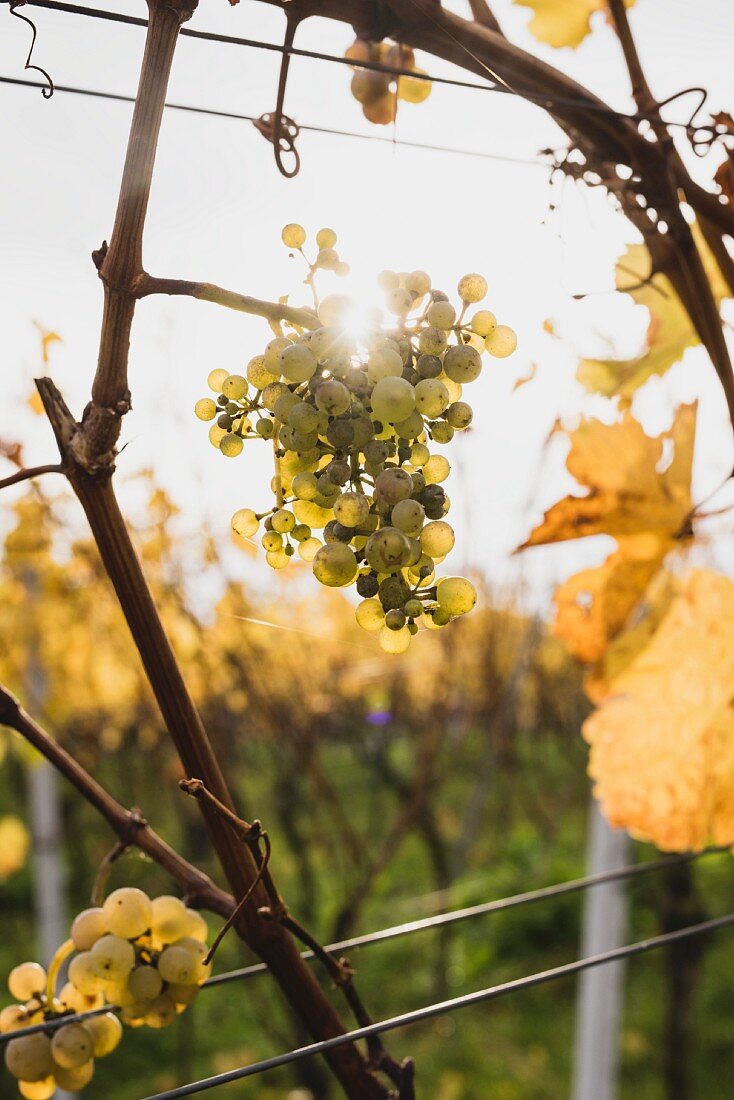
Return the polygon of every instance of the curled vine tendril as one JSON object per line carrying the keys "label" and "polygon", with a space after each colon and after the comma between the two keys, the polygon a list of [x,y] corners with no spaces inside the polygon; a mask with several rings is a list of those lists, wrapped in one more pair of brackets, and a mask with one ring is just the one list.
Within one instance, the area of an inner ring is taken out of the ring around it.
{"label": "curled vine tendril", "polygon": [[35,46],[37,35],[37,28],[30,18],[25,15],[20,13],[17,9],[25,4],[27,0],[10,0],[9,9],[11,15],[21,20],[30,26],[32,34],[32,39],[24,67],[26,71],[36,71],[45,78],[47,85],[41,88],[42,96],[46,99],[50,99],[54,93],[54,83],[49,73],[41,67],[31,63],[31,60]]}

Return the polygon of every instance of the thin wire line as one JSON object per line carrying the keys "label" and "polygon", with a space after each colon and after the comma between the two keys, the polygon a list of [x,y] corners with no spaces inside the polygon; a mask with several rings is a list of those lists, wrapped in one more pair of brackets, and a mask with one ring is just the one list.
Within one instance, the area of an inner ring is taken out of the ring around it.
{"label": "thin wire line", "polygon": [[[522,165],[527,165],[546,169],[550,166],[538,159],[519,158],[476,150],[424,143],[407,140],[398,140],[378,134],[362,133],[314,125],[300,124],[300,130],[307,132],[400,146],[408,148]],[[252,122],[256,121],[255,116],[193,105],[166,102],[167,109],[221,118]],[[101,99],[134,104],[135,96],[101,91],[75,86],[55,84],[55,91]],[[0,83],[22,87],[41,88],[41,84],[37,82],[4,76],[0,76]]]}
{"label": "thin wire line", "polygon": [[[500,94],[510,94],[547,109],[557,106],[577,107],[630,122],[661,122],[657,115],[643,112],[625,113],[598,102],[577,97],[538,95],[529,90],[518,91],[503,82],[499,84],[481,84],[390,67],[367,61],[356,60],[310,50],[293,48],[288,51],[291,55],[400,76],[408,76],[428,82]],[[147,20],[117,12],[93,8],[55,0],[28,0],[29,6],[143,27],[147,27]],[[201,40],[283,53],[285,48],[282,44],[181,27],[180,35]],[[478,64],[498,80],[502,80],[447,29],[434,20],[447,36],[455,41]],[[689,122],[664,122],[665,126],[681,128],[688,132],[708,128],[694,126]],[[10,0],[0,0],[1,4]]]}
{"label": "thin wire line", "polygon": [[149,1096],[144,1100],[176,1100],[320,1054],[345,1044],[365,1039],[455,1011],[563,978],[589,969],[658,949],[687,938],[707,933],[734,923],[734,912],[726,915],[569,963],[411,1011],[243,1067]]}
{"label": "thin wire line", "polygon": [[[615,881],[633,878],[674,866],[690,863],[706,856],[731,851],[727,846],[706,848],[702,851],[670,856],[622,867],[480,904],[408,922],[326,945],[324,950],[333,953],[404,937],[416,933],[450,925],[478,917],[569,894]],[[0,1046],[11,1039],[43,1031],[51,1031],[70,1022],[76,1022],[109,1011],[118,1013],[122,1010],[119,1006],[107,1005],[101,1008],[80,1013],[65,1015],[52,1020],[0,1035]],[[266,972],[268,968],[265,963],[256,963],[247,967],[225,972],[210,978],[202,984],[203,989],[253,977]],[[306,949],[300,956],[305,960],[314,958],[314,952]]]}

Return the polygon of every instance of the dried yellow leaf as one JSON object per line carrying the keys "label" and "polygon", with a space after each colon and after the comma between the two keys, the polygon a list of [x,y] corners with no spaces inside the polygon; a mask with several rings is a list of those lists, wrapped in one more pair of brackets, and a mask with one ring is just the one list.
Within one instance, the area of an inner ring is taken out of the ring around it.
{"label": "dried yellow leaf", "polygon": [[[529,29],[537,40],[557,48],[562,47],[576,48],[591,31],[591,16],[596,12],[607,8],[606,0],[514,0],[515,4],[532,8],[534,14],[529,24]],[[625,6],[631,7],[635,0],[625,0]]]}

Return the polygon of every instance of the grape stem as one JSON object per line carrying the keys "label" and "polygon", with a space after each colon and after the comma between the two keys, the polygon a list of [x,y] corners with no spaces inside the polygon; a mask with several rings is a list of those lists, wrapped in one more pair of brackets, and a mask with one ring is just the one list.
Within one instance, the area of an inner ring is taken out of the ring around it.
{"label": "grape stem", "polygon": [[75,950],[75,945],[72,939],[67,939],[57,950],[52,959],[47,972],[46,995],[47,1007],[52,1010],[55,1003],[55,994],[58,975],[62,964]]}
{"label": "grape stem", "polygon": [[278,453],[278,441],[280,425],[276,420],[272,440],[274,464],[274,489],[276,500],[276,508],[281,509],[284,504],[284,497],[279,454]]}

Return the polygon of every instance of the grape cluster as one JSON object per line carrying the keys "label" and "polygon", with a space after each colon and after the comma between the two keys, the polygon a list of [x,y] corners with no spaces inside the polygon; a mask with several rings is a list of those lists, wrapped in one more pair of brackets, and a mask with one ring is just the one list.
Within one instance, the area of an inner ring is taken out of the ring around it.
{"label": "grape cluster", "polygon": [[[165,895],[151,899],[140,889],[126,887],[113,891],[100,906],[80,912],[71,925],[71,937],[58,951],[47,972],[35,962],[22,963],[9,974],[8,989],[17,1002],[0,1011],[0,1032],[8,1033],[69,1014],[99,1009],[107,1004],[121,1008],[122,1021],[130,1026],[166,1027],[193,1001],[202,982],[208,977],[210,966],[205,964],[207,925],[199,913],[186,907],[178,897]],[[75,1092],[85,1087],[93,1077],[95,1059],[110,1054],[119,1044],[123,1029],[117,1014],[106,1012],[50,1030],[9,1040],[5,1049],[5,1063],[25,1100],[48,1100],[57,1087]],[[61,965],[71,954],[66,984],[56,993],[56,979]]]}
{"label": "grape cluster", "polygon": [[381,65],[391,69],[414,72],[416,76],[407,75],[395,76],[389,73],[357,68],[351,82],[351,94],[361,104],[364,117],[372,123],[387,125],[396,119],[398,100],[414,104],[423,102],[429,96],[431,89],[430,80],[420,78],[425,75],[424,71],[416,66],[414,52],[410,47],[389,41],[370,42],[357,38],[344,55],[350,60]]}
{"label": "grape cluster", "polygon": [[[227,457],[239,455],[249,437],[272,439],[275,453],[274,508],[259,514],[249,508],[238,509],[231,519],[235,533],[252,540],[264,519],[261,541],[271,568],[285,568],[298,552],[321,583],[332,588],[355,584],[362,601],[355,613],[360,626],[380,633],[380,644],[388,653],[404,652],[419,627],[438,628],[473,609],[477,595],[470,581],[459,576],[436,579],[435,568],[454,546],[454,532],[445,518],[451,504],[443,485],[451,469],[448,460],[434,449],[469,427],[474,412],[463,398],[463,387],[480,376],[483,352],[501,359],[515,351],[516,335],[485,308],[464,319],[470,307],[485,298],[488,284],[480,274],[465,275],[458,283],[459,313],[423,270],[400,274],[386,270],[378,278],[392,320],[385,326],[380,311],[367,315],[359,332],[354,324],[355,302],[337,293],[316,301],[318,328],[281,332],[247,364],[244,376],[215,368],[207,380],[218,397],[198,400],[195,411],[201,420],[213,420],[209,440]],[[290,224],[282,232],[285,245],[301,250],[307,236],[302,227]],[[321,229],[316,243],[333,251],[336,234]],[[313,286],[314,265],[310,264],[308,281]]]}

